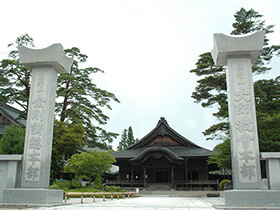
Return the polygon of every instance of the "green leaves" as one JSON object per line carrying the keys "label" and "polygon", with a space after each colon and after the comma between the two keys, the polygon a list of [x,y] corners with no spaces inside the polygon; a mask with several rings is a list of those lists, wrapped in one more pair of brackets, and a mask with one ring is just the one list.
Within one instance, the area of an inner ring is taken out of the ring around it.
{"label": "green leaves", "polygon": [[112,151],[103,152],[105,151],[93,151],[89,150],[91,151],[80,153],[82,154],[76,154],[71,157],[67,162],[64,169],[66,173],[67,172],[74,173],[79,176],[83,175],[88,177],[89,179],[90,185],[93,178],[94,180],[95,178],[95,185],[100,186],[100,181],[102,185],[102,180],[103,175],[106,171],[110,171],[110,166],[115,162],[117,161],[115,159],[111,154]]}
{"label": "green leaves", "polygon": [[217,164],[217,165],[220,169],[231,170],[231,154],[230,143],[230,139],[226,139],[223,143],[217,145],[214,149],[214,150],[213,154],[210,155],[208,160],[208,164]]}
{"label": "green leaves", "polygon": [[258,131],[260,146],[260,151],[265,152],[280,152],[280,77],[269,80],[260,80],[255,83],[255,95],[256,99],[257,115]]}
{"label": "green leaves", "polygon": [[137,141],[138,140],[134,138],[132,127],[131,126],[127,129],[124,129],[121,137],[121,141],[120,141],[117,149],[120,150],[124,150],[130,146],[136,143]]}
{"label": "green leaves", "polygon": [[[103,71],[98,68],[90,67],[80,68],[80,63],[85,63],[87,60],[87,55],[81,53],[79,48],[73,47],[65,50],[66,55],[74,59],[74,63],[69,74],[59,74],[58,81],[56,107],[56,115],[59,120],[63,122],[68,122],[76,124],[82,124],[86,129],[87,136],[91,142],[91,146],[101,146],[104,148],[109,148],[108,144],[118,135],[115,133],[108,132],[100,126],[107,124],[109,119],[108,116],[103,113],[104,109],[111,109],[110,103],[113,101],[115,102],[119,102],[116,96],[112,93],[99,88],[91,81],[95,73],[103,73]],[[0,63],[0,105],[7,103],[12,104],[17,103],[24,111],[26,115],[28,111],[28,102],[30,91],[30,87],[31,71],[20,64],[18,52],[16,47],[21,45],[34,47],[33,40],[27,33],[17,38],[16,42],[7,46],[13,48],[9,54],[9,59],[3,59]]]}
{"label": "green leaves", "polygon": [[119,102],[119,101],[114,94],[99,88],[90,80],[94,73],[103,72],[103,71],[97,68],[90,67],[84,68],[79,68],[79,63],[86,62],[87,56],[80,53],[80,50],[76,47],[64,50],[67,55],[75,60],[71,70],[69,74],[60,75],[58,78],[58,82],[57,97],[61,99],[56,105],[56,112],[60,117],[60,121],[68,121],[74,123],[81,123],[86,129],[86,131],[92,146],[103,144],[103,148],[115,138],[117,134],[107,132],[98,125],[105,125],[110,118],[103,113],[103,108],[111,109],[109,103],[112,101]]}
{"label": "green leaves", "polygon": [[25,133],[25,128],[24,128],[21,126],[13,124],[10,124],[12,125],[6,127],[3,134],[2,138],[0,140],[0,154],[23,154],[24,147]]}
{"label": "green leaves", "polygon": [[[190,71],[200,77],[198,84],[192,95],[196,103],[200,103],[204,107],[210,107],[214,106],[218,108],[217,112],[213,114],[220,122],[211,126],[202,133],[207,136],[207,140],[223,140],[224,142],[216,147],[213,154],[209,159],[209,163],[216,163],[222,169],[231,169],[230,153],[229,132],[228,114],[227,93],[225,67],[216,67],[209,51],[200,55],[195,69]],[[276,151],[275,148],[279,151],[280,129],[280,122],[278,118],[280,111],[280,103],[279,98],[280,90],[279,77],[274,80],[260,80],[255,83],[255,94],[257,113],[259,138],[261,151]],[[273,32],[273,25],[266,25],[265,21],[261,19],[262,15],[252,9],[248,10],[242,8],[234,14],[235,22],[232,24],[233,28],[232,35],[238,35],[250,33],[255,31],[264,30],[268,34]],[[268,71],[272,68],[266,66],[270,61],[274,55],[280,55],[280,45],[269,45],[269,40],[266,36],[263,48],[261,54],[252,68],[253,74],[260,74]]]}
{"label": "green leaves", "polygon": [[71,124],[63,122],[57,121],[55,121],[54,126],[53,142],[52,149],[51,175],[53,178],[56,177],[60,177],[62,172],[63,172],[64,163],[65,163],[64,159],[76,153],[80,150],[86,145],[87,141],[87,136],[85,130],[81,124]]}
{"label": "green leaves", "polygon": [[[220,140],[229,138],[228,125],[227,126],[228,114],[227,94],[226,79],[225,68],[215,66],[210,52],[207,52],[200,55],[196,64],[196,68],[189,71],[200,77],[200,78],[194,92],[191,94],[196,103],[200,103],[202,107],[206,107],[206,108],[214,106],[218,108],[217,112],[212,115],[222,122],[212,126],[203,133],[207,136],[207,140],[212,139],[216,139]],[[261,30],[265,30],[267,35],[268,34],[273,32],[273,25],[266,25],[264,20],[261,19],[262,15],[252,9],[248,10],[242,8],[234,14],[235,20],[233,24],[233,30],[231,34],[235,35],[239,35]],[[265,73],[272,68],[266,66],[274,55],[279,55],[280,45],[275,45],[269,46],[269,39],[265,38],[265,45],[256,63],[252,68],[252,71],[256,74]],[[257,108],[261,108],[260,104]],[[273,108],[272,104],[269,108]]]}

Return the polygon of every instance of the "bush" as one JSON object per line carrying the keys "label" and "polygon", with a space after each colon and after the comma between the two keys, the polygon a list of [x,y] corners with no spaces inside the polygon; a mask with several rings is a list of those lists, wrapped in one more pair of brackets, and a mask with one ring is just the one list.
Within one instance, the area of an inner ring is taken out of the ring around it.
{"label": "bush", "polygon": [[69,183],[69,181],[65,179],[55,179],[54,184],[57,183]]}
{"label": "bush", "polygon": [[226,179],[225,179],[221,181],[219,185],[220,190],[224,190],[225,186],[230,184],[230,180]]}
{"label": "bush", "polygon": [[81,188],[82,187],[81,183],[77,180],[76,179],[72,179],[71,182],[71,188],[73,189],[77,188]]}
{"label": "bush", "polygon": [[52,186],[51,184],[49,188],[52,189],[61,189],[57,184],[53,184]]}
{"label": "bush", "polygon": [[119,186],[105,186],[105,191],[110,192],[120,192],[121,191],[121,187]]}
{"label": "bush", "polygon": [[48,188],[53,189],[59,189],[65,191],[69,191],[67,190],[71,188],[71,183],[67,180],[61,179],[59,180],[55,180],[53,184]]}
{"label": "bush", "polygon": [[57,184],[60,188],[61,189],[66,189],[64,188],[70,189],[71,187],[71,183],[69,182],[66,182],[62,183],[56,183],[56,186]]}

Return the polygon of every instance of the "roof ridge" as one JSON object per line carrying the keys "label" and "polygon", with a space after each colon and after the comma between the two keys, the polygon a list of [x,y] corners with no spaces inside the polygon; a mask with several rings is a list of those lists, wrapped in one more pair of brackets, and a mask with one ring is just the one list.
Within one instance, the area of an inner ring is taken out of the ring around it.
{"label": "roof ridge", "polygon": [[156,126],[156,127],[145,136],[136,143],[127,148],[128,149],[138,148],[143,146],[147,144],[149,141],[153,139],[157,136],[163,136],[165,135],[174,136],[174,140],[181,144],[182,145],[187,147],[202,148],[181,135],[169,126],[165,118],[163,117],[161,117]]}

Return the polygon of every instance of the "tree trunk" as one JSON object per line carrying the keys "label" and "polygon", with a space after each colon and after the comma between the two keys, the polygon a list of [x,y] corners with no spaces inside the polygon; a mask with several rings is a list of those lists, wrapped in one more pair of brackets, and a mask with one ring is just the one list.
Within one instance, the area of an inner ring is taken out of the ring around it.
{"label": "tree trunk", "polygon": [[[65,121],[66,117],[65,111],[66,111],[68,105],[68,101],[69,95],[65,96],[63,103],[62,111],[61,112],[60,121],[63,122]],[[67,89],[69,89],[70,83],[70,81],[67,81],[66,88]]]}

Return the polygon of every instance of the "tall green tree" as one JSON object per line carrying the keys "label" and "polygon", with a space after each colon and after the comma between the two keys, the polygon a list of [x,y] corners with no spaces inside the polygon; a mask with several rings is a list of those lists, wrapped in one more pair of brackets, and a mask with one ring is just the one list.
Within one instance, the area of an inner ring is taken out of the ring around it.
{"label": "tall green tree", "polygon": [[117,161],[115,159],[111,154],[112,151],[103,152],[105,151],[93,151],[89,151],[84,153],[78,154],[73,155],[67,162],[65,166],[65,172],[71,173],[75,173],[75,175],[80,176],[84,176],[88,177],[89,181],[89,184],[91,184],[93,179],[96,188],[101,188],[102,186],[103,177],[104,173],[110,170],[110,166],[115,162]]}
{"label": "tall green tree", "polygon": [[62,102],[58,102],[56,108],[56,112],[60,118],[60,121],[68,121],[79,124],[83,124],[89,138],[89,143],[94,146],[104,147],[106,142],[111,143],[117,135],[116,133],[108,132],[98,125],[105,125],[110,118],[103,113],[102,108],[111,109],[110,102],[111,101],[119,102],[114,94],[99,88],[90,80],[94,73],[103,72],[103,71],[97,68],[89,67],[80,69],[79,64],[86,62],[87,56],[81,53],[79,49],[75,47],[72,48],[65,50],[67,56],[74,58],[74,63],[69,74],[63,74],[58,77],[58,85],[57,94],[58,98],[62,98]]}
{"label": "tall green tree", "polygon": [[[210,52],[207,52],[200,55],[195,69],[189,71],[202,78],[198,80],[198,84],[192,95],[196,103],[201,103],[202,107],[208,108],[213,106],[217,107],[217,112],[213,114],[220,122],[211,126],[202,133],[207,136],[207,140],[223,140],[224,142],[217,146],[209,160],[210,163],[216,163],[220,168],[227,169],[231,164],[230,157],[229,130],[228,114],[227,93],[225,67],[219,67],[215,66]],[[271,68],[267,66],[274,55],[279,55],[280,49],[280,45],[269,45],[269,40],[267,37],[268,34],[273,33],[273,25],[266,25],[265,21],[262,19],[262,15],[252,9],[248,10],[242,8],[234,14],[235,22],[232,24],[233,28],[232,35],[241,35],[260,30],[264,30],[266,34],[264,42],[264,46],[257,61],[252,67],[253,75],[268,72]],[[263,81],[255,84],[255,92],[257,89],[256,99],[259,129],[260,143],[261,151],[272,151],[275,144],[277,145],[280,138],[277,131],[270,132],[264,125],[267,121],[272,120],[276,123],[277,114],[275,113],[271,114],[271,108],[275,107],[279,102],[274,98],[270,100],[273,97],[266,97],[267,95],[276,96],[275,91],[279,88],[272,85],[270,91],[264,84],[269,84],[264,79]],[[273,136],[268,134],[277,133],[277,137]],[[270,143],[274,137],[274,144]],[[273,118],[272,115],[276,115]]]}
{"label": "tall green tree", "polygon": [[[74,63],[69,74],[63,74],[58,77],[56,116],[60,121],[69,123],[82,124],[86,130],[91,146],[107,147],[117,135],[116,133],[108,132],[101,127],[108,122],[109,117],[104,114],[103,109],[111,109],[110,102],[114,101],[119,102],[114,94],[99,88],[93,83],[91,79],[95,73],[102,73],[103,71],[97,68],[89,67],[81,68],[79,64],[87,62],[87,56],[81,53],[79,49],[75,47],[65,50],[66,54],[74,59]],[[0,63],[0,104],[10,103],[11,104],[15,103],[21,106],[25,115],[28,111],[28,100],[30,92],[30,87],[31,71],[20,64],[17,46],[34,46],[33,40],[27,33],[17,38],[15,44],[9,44],[8,46],[13,48],[10,53],[8,59],[3,59]]]}
{"label": "tall green tree", "polygon": [[86,145],[87,141],[87,137],[86,132],[82,125],[81,124],[75,125],[77,124],[70,124],[63,122],[59,121],[55,121],[54,126],[53,143],[52,150],[51,171],[51,175],[52,179],[57,178],[61,178],[64,168],[66,158],[67,159],[73,155],[74,154],[78,153],[78,151],[82,149],[84,145]]}
{"label": "tall green tree", "polygon": [[209,156],[208,163],[209,164],[213,164],[211,163],[217,164],[218,168],[227,170],[231,170],[231,149],[230,139],[226,139],[223,143],[219,144],[214,148],[213,153],[213,154]]}
{"label": "tall green tree", "polygon": [[255,93],[257,113],[258,133],[260,145],[260,152],[280,152],[280,77],[276,77],[278,78],[267,80],[260,80],[255,83]]}
{"label": "tall green tree", "polygon": [[[217,112],[213,114],[220,122],[220,123],[213,125],[202,133],[209,139],[214,139],[223,140],[228,138],[229,133],[228,116],[227,93],[225,67],[219,67],[215,66],[210,52],[207,52],[200,55],[196,65],[196,69],[192,69],[190,72],[194,73],[202,79],[197,80],[198,84],[195,90],[192,94],[192,98],[194,98],[196,103],[201,103],[202,107],[208,108],[214,106],[218,108]],[[266,66],[274,55],[279,55],[280,50],[280,45],[269,45],[269,40],[266,36],[273,32],[273,25],[266,25],[265,21],[261,19],[262,15],[252,9],[248,10],[242,8],[234,15],[235,21],[233,27],[232,35],[237,35],[244,34],[260,30],[264,30],[266,33],[263,50],[255,65],[253,65],[252,71],[256,74],[264,73],[270,70],[270,67]]]}
{"label": "tall green tree", "polygon": [[12,48],[9,54],[7,59],[3,59],[0,63],[0,105],[3,105],[7,103],[12,104],[16,103],[18,105],[24,110],[24,114],[26,114],[28,110],[28,102],[30,91],[30,83],[31,73],[29,69],[22,65],[20,63],[18,52],[16,48],[17,46],[21,46],[34,47],[33,40],[28,34],[24,34],[16,39],[15,43],[9,44],[8,47]]}
{"label": "tall green tree", "polygon": [[128,129],[124,129],[122,135],[121,134],[121,139],[120,141],[117,149],[119,150],[123,150],[136,143],[137,141],[138,140],[134,138],[134,136],[133,131],[131,125]]}
{"label": "tall green tree", "polygon": [[[260,151],[263,152],[280,152],[280,76],[275,79],[265,80],[260,80],[254,83],[255,94],[255,98],[257,111],[257,116],[258,132]],[[230,169],[231,165],[230,142],[228,138],[224,142],[218,145],[214,148],[214,152],[209,158],[209,163],[216,163],[220,169]]]}
{"label": "tall green tree", "polygon": [[23,154],[24,147],[25,133],[25,129],[24,127],[19,125],[12,124],[10,125],[5,127],[2,138],[0,140],[0,154]]}
{"label": "tall green tree", "polygon": [[127,137],[127,129],[124,129],[122,135],[121,134],[121,139],[117,148],[119,150],[124,150],[126,148],[127,144],[126,145]]}

